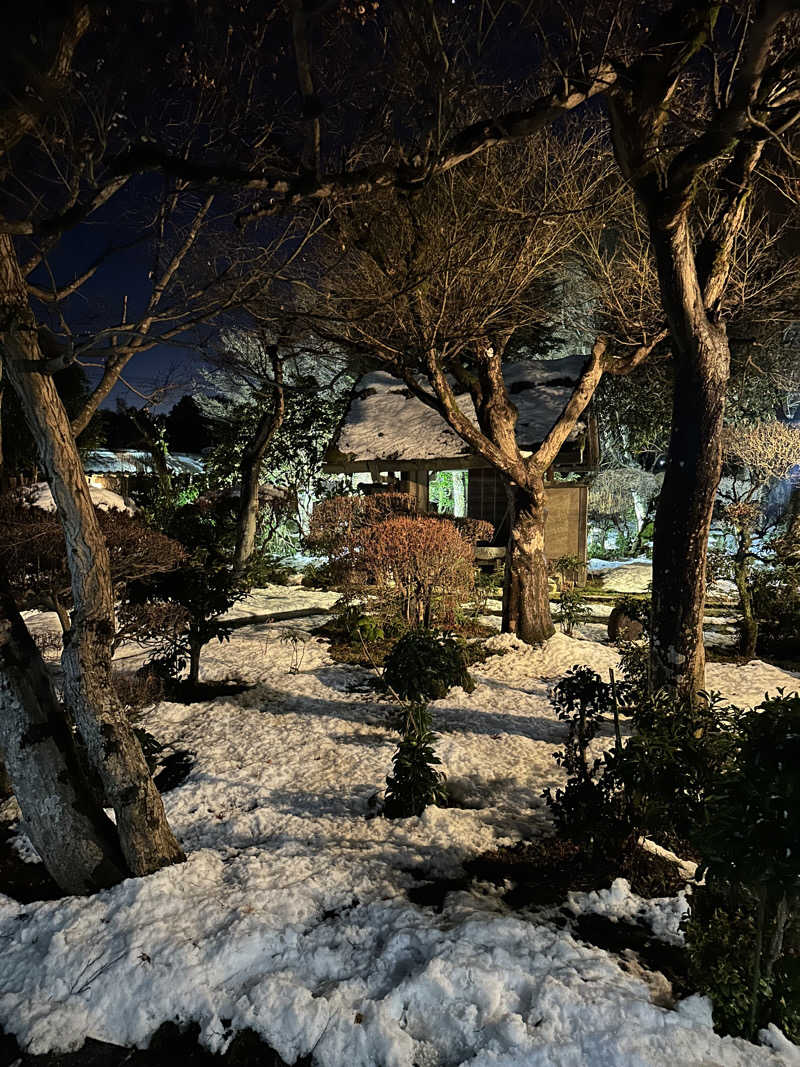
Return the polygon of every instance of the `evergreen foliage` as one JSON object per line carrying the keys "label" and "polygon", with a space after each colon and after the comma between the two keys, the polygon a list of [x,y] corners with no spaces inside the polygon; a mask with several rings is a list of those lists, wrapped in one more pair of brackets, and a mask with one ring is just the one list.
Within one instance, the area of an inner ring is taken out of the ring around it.
{"label": "evergreen foliage", "polygon": [[800,694],[785,695],[780,689],[777,697],[768,698],[742,717],[737,757],[723,773],[706,806],[705,821],[698,836],[702,859],[698,875],[705,875],[705,884],[694,889],[686,932],[695,986],[713,998],[715,1023],[722,1031],[754,1038],[759,1027],[775,1021],[796,1042],[800,1037],[800,775]]}
{"label": "evergreen foliage", "polygon": [[398,725],[402,739],[393,759],[393,774],[387,778],[384,813],[389,818],[419,815],[428,804],[445,804],[446,796],[443,775],[435,768],[441,763],[433,750],[436,736],[432,731],[432,721],[427,702],[445,697],[453,686],[462,686],[468,693],[475,689],[475,684],[467,669],[465,643],[449,635],[438,635],[426,629],[408,632],[396,643],[385,664],[383,677],[385,685],[404,703]]}
{"label": "evergreen foliage", "polygon": [[578,588],[563,588],[558,595],[558,602],[557,619],[563,632],[570,637],[573,633],[574,628],[591,618],[591,609],[585,598],[583,591]]}
{"label": "evergreen foliage", "polygon": [[[189,665],[189,682],[197,682],[200,652],[205,645],[215,639],[221,642],[229,639],[232,627],[220,620],[235,603],[246,596],[253,582],[255,567],[236,575],[231,565],[234,530],[234,517],[230,501],[218,496],[201,498],[193,503],[159,509],[165,532],[183,545],[188,557],[185,564],[165,574],[129,585],[120,613],[123,623],[138,640],[156,643],[149,660],[166,676],[175,679]],[[152,611],[155,604],[162,606],[163,611]]]}
{"label": "evergreen foliage", "polygon": [[443,775],[435,769],[441,762],[433,750],[436,736],[432,731],[431,712],[425,704],[414,704],[406,706],[402,731],[402,739],[392,760],[393,774],[388,777],[383,812],[387,818],[402,818],[420,815],[429,804],[444,804],[446,797]]}
{"label": "evergreen foliage", "polygon": [[387,657],[384,667],[383,681],[402,701],[412,704],[426,704],[431,701],[443,698],[454,686],[460,686],[468,693],[475,690],[475,682],[468,670],[465,642],[451,635],[438,635],[433,632],[424,630],[413,630],[401,637]]}

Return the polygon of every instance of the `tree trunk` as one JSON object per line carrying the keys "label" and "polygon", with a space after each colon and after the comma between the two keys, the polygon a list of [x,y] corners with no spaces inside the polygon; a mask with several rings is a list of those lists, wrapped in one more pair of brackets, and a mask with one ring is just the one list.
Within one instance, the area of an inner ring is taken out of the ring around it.
{"label": "tree trunk", "polygon": [[758,632],[758,621],[754,616],[752,606],[752,599],[749,586],[749,577],[747,563],[747,554],[749,547],[749,538],[741,541],[733,563],[734,578],[739,597],[739,605],[742,616],[739,623],[739,654],[748,661],[755,658]]}
{"label": "tree trunk", "polygon": [[4,387],[2,361],[0,358],[0,492],[4,492],[8,487],[8,477],[5,464],[3,445],[3,393]]}
{"label": "tree trunk", "polygon": [[793,557],[800,557],[800,485],[796,485],[793,490],[790,498],[788,512],[788,520],[784,539],[786,546],[786,555]]}
{"label": "tree trunk", "polygon": [[705,686],[705,658],[703,640],[703,624],[706,590],[707,543],[715,497],[722,469],[722,427],[730,360],[726,330],[709,319],[697,281],[686,220],[666,229],[656,211],[651,212],[651,228],[663,302],[670,326],[675,362],[675,376],[671,432],[664,479],[654,520],[651,663],[653,687],[665,687],[693,699]]}
{"label": "tree trunk", "polygon": [[0,234],[0,308],[4,321],[0,342],[6,377],[16,392],[45,470],[65,536],[73,599],[72,628],[66,635],[62,660],[65,676],[65,702],[85,745],[88,760],[101,779],[108,800],[115,811],[122,852],[133,875],[145,875],[184,857],[167,823],[160,795],[149,773],[141,748],[113,689],[111,678],[111,647],[115,626],[113,595],[108,552],[91,500],[70,422],[50,376],[41,371],[42,358],[37,339],[36,327],[10,237]]}
{"label": "tree trunk", "polygon": [[79,767],[71,733],[55,694],[47,668],[15,604],[4,575],[0,575],[0,748],[24,819],[25,829],[45,866],[60,888],[70,893],[88,893],[115,884],[129,874],[120,849],[114,825],[95,801]]}
{"label": "tree trunk", "polygon": [[240,463],[240,491],[234,563],[234,568],[237,572],[242,570],[253,554],[257,529],[261,464],[270,442],[282,424],[285,410],[282,363],[274,345],[271,354],[275,395],[273,408],[264,412],[260,418],[253,438],[244,449]]}
{"label": "tree trunk", "polygon": [[189,642],[190,655],[189,674],[188,679],[190,686],[197,686],[199,679],[199,675],[200,657],[202,649],[202,644],[197,640],[190,637]]}
{"label": "tree trunk", "polygon": [[503,605],[503,631],[515,633],[522,641],[533,644],[545,641],[553,635],[554,629],[550,613],[548,568],[544,547],[544,527],[546,514],[543,477],[531,478],[530,487],[525,489],[510,483],[507,487],[513,516],[506,557]]}

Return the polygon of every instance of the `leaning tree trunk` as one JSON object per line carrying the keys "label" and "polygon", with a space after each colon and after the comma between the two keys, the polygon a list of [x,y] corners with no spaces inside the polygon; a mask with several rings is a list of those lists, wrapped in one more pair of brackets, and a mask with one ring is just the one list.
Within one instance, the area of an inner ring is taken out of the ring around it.
{"label": "leaning tree trunk", "polygon": [[512,521],[506,557],[503,605],[503,632],[514,632],[523,642],[536,643],[548,640],[554,632],[549,603],[549,576],[545,552],[544,531],[546,513],[544,483],[542,477],[533,477],[526,490],[509,482],[507,489],[512,509]]}
{"label": "leaning tree trunk", "polygon": [[675,371],[672,423],[665,473],[654,522],[652,605],[651,669],[653,688],[665,687],[692,700],[705,686],[705,657],[703,639],[708,537],[716,493],[722,469],[722,428],[730,361],[729,345],[724,327],[709,320],[696,279],[688,230],[684,224],[667,233],[651,224],[663,302],[668,316],[673,343]]}
{"label": "leaning tree trunk", "polygon": [[49,374],[45,373],[33,317],[11,239],[0,234],[0,309],[3,318],[0,345],[7,381],[16,392],[45,470],[64,532],[73,599],[72,629],[66,634],[62,660],[65,676],[65,701],[83,741],[91,767],[98,773],[110,805],[114,808],[122,850],[131,873],[141,876],[184,858],[167,822],[161,798],[148,770],[141,748],[116,696],[111,679],[111,646],[115,628],[113,595],[108,552],[91,500],[69,419]]}
{"label": "leaning tree trunk", "polygon": [[734,580],[738,591],[741,616],[739,623],[739,655],[749,661],[755,658],[758,635],[758,620],[754,617],[747,562],[747,556],[749,549],[749,538],[743,536],[740,540],[739,547],[733,561]]}
{"label": "leaning tree trunk", "polygon": [[261,465],[268,446],[283,422],[285,407],[283,384],[282,363],[277,354],[277,348],[273,348],[272,357],[275,396],[273,408],[264,412],[260,418],[253,437],[244,449],[240,464],[240,491],[234,563],[234,569],[240,572],[253,555],[257,530]]}
{"label": "leaning tree trunk", "polygon": [[25,823],[25,829],[47,870],[60,887],[68,893],[88,893],[115,884],[129,875],[113,824],[96,802],[79,768],[72,737],[62,708],[59,704],[45,664],[17,608],[4,576],[0,573],[0,749]]}

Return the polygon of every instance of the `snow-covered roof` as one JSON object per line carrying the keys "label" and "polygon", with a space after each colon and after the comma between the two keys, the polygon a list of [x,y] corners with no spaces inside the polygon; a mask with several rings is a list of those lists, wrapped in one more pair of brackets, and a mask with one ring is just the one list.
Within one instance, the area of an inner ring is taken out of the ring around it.
{"label": "snow-covered roof", "polygon": [[[45,482],[38,482],[21,490],[22,498],[26,505],[50,512],[56,512],[56,506],[49,485]],[[121,495],[107,489],[89,486],[90,495],[94,506],[102,510],[118,510],[132,515],[136,509],[134,505],[127,504]]]}
{"label": "snow-covered roof", "polygon": [[[356,385],[349,409],[329,452],[329,463],[392,460],[402,461],[448,459],[469,456],[472,450],[449,426],[436,411],[411,394],[403,382],[384,371],[374,371],[363,376]],[[585,356],[576,355],[550,360],[534,360],[504,365],[504,378],[512,400],[518,409],[517,439],[522,450],[530,450],[542,441],[562,413],[585,364]],[[461,410],[477,424],[471,400],[467,394],[457,394]],[[585,421],[580,420],[568,439],[573,440],[585,429]]]}
{"label": "snow-covered roof", "polygon": [[[84,457],[84,470],[88,473],[138,474],[152,470],[152,459],[149,453],[143,450],[112,451],[108,450],[92,450]],[[193,454],[169,453],[167,459],[168,466],[172,474],[202,474],[204,467],[202,457]]]}

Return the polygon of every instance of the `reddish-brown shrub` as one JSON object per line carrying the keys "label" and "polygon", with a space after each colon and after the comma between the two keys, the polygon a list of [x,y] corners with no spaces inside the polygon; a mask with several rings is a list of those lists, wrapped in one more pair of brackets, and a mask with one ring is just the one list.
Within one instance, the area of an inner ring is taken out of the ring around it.
{"label": "reddish-brown shrub", "polygon": [[459,604],[469,598],[474,588],[474,550],[461,536],[451,522],[436,518],[396,517],[360,531],[353,537],[347,560],[346,590],[353,596],[366,595],[375,601],[374,607],[384,617],[399,617],[408,625],[453,625]]}
{"label": "reddish-brown shrub", "polygon": [[487,520],[469,517],[452,517],[443,519],[453,524],[463,539],[474,546],[481,542],[491,542],[494,536],[494,526]]}
{"label": "reddish-brown shrub", "polygon": [[[53,609],[65,611],[69,608],[71,595],[63,529],[55,513],[25,505],[16,493],[0,494],[0,561],[8,574],[14,593],[22,607]],[[118,587],[133,580],[174,568],[185,556],[185,551],[178,543],[121,511],[95,509],[109,551],[113,583]]]}
{"label": "reddish-brown shrub", "polygon": [[411,516],[417,514],[416,501],[407,493],[387,492],[368,495],[338,496],[319,502],[314,506],[309,525],[309,532],[306,539],[308,546],[333,559],[347,552],[353,537],[360,531],[396,516]]}

